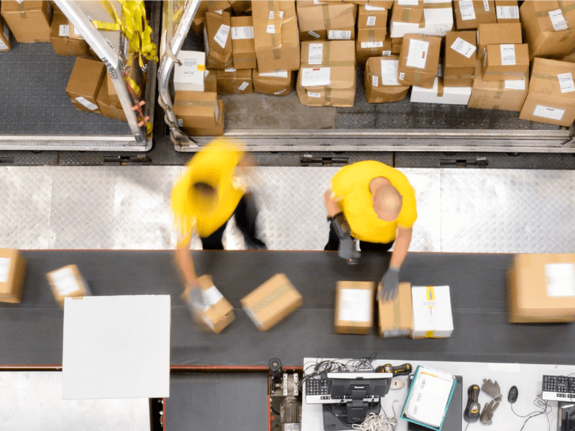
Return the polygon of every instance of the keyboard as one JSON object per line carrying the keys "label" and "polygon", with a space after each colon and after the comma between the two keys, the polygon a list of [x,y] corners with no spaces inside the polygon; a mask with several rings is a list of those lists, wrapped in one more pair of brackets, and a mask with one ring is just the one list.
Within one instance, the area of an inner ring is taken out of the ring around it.
{"label": "keyboard", "polygon": [[[312,379],[314,378],[306,380],[305,384],[306,404],[337,404],[352,399],[346,396],[342,397],[332,397],[329,392],[328,383],[328,379]],[[364,398],[365,402],[379,402],[379,396],[373,396],[375,397]]]}
{"label": "keyboard", "polygon": [[555,376],[543,375],[542,388],[542,399],[552,401],[561,401],[566,402],[575,401],[575,377]]}

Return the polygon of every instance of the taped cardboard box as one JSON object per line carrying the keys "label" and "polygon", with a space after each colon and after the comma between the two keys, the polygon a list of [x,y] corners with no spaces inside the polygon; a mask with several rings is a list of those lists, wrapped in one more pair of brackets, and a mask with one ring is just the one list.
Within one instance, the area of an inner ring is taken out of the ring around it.
{"label": "taped cardboard box", "polygon": [[392,42],[391,53],[394,55],[399,55],[401,52],[401,50],[403,42],[403,38],[392,38],[391,41]]}
{"label": "taped cardboard box", "polygon": [[174,69],[173,82],[175,91],[204,91],[204,73],[206,69],[205,62],[205,52],[189,51],[180,50],[177,57],[181,64],[175,64]]}
{"label": "taped cardboard box", "polygon": [[210,128],[215,127],[218,120],[219,115],[217,103],[217,93],[197,92],[176,91],[175,94],[173,111],[178,119],[180,127]]}
{"label": "taped cardboard box", "polygon": [[182,119],[178,119],[178,124],[188,136],[222,136],[224,133],[224,104],[222,100],[218,100],[217,105],[218,109],[217,110],[218,117],[215,126],[210,126],[204,125],[200,127],[184,127]]}
{"label": "taped cardboard box", "polygon": [[77,58],[74,64],[71,75],[66,88],[66,92],[76,109],[87,112],[100,113],[97,103],[97,97],[106,73],[106,69],[103,63],[99,61],[81,58]]}
{"label": "taped cardboard box", "polygon": [[233,59],[233,67],[238,70],[243,69],[257,69],[257,61],[255,49],[253,21],[253,18],[249,16],[243,16],[241,17],[232,17],[231,22],[232,26],[231,31]]}
{"label": "taped cardboard box", "polygon": [[249,94],[253,93],[252,70],[242,70],[229,69],[225,70],[217,70],[217,82],[218,94]]}
{"label": "taped cardboard box", "polygon": [[517,23],[505,23],[499,24],[480,24],[479,26],[477,40],[478,38],[478,58],[483,58],[484,50],[487,45],[504,44],[520,44],[523,42],[521,25]]}
{"label": "taped cardboard box", "polygon": [[450,337],[454,329],[449,286],[412,286],[412,292],[413,318],[414,326],[412,336],[413,339],[432,338],[446,338]]}
{"label": "taped cardboard box", "polygon": [[405,85],[400,85],[398,81],[398,72],[399,56],[383,56],[381,57],[372,57],[367,60],[364,77],[364,85],[366,98],[369,103],[388,103],[403,100],[406,96],[410,87]]}
{"label": "taped cardboard box", "polygon": [[254,92],[257,93],[278,96],[287,96],[292,90],[295,80],[295,73],[292,71],[284,71],[261,73],[255,69],[253,72],[253,80]]}
{"label": "taped cardboard box", "polygon": [[518,2],[517,0],[495,0],[495,4],[497,19],[497,23],[520,23],[520,18]]}
{"label": "taped cardboard box", "polygon": [[67,297],[73,297],[80,298],[86,296],[91,296],[91,292],[88,285],[78,269],[77,265],[69,265],[62,268],[49,272],[46,276],[50,285],[53,294],[60,307],[64,308],[64,299]]}
{"label": "taped cardboard box", "polygon": [[358,29],[374,29],[387,30],[388,11],[389,10],[363,6],[359,6],[358,11],[357,25]]}
{"label": "taped cardboard box", "polygon": [[374,305],[374,282],[339,281],[336,286],[335,320],[334,325],[336,333],[347,334],[369,334],[373,325]]}
{"label": "taped cardboard box", "polygon": [[477,51],[476,46],[476,32],[472,31],[452,32],[447,33],[445,41],[445,53],[443,66],[444,87],[472,87],[474,80]]}
{"label": "taped cardboard box", "polygon": [[26,267],[26,261],[18,250],[10,249],[0,249],[0,302],[13,303],[20,303]]}
{"label": "taped cardboard box", "polygon": [[0,18],[0,52],[3,51],[7,51],[11,49],[11,34],[8,26],[5,22],[1,15]]}
{"label": "taped cardboard box", "polygon": [[419,35],[410,35],[405,35],[401,50],[399,66],[399,83],[405,85],[416,85],[425,88],[432,88],[438,71],[439,59],[441,47],[442,39],[438,37]]}
{"label": "taped cardboard box", "polygon": [[53,8],[48,1],[35,1],[29,0],[25,1],[3,0],[0,4],[1,14],[16,40],[20,43],[50,42],[51,24],[53,12]]}
{"label": "taped cardboard box", "polygon": [[127,123],[127,119],[124,112],[121,104],[117,96],[110,96],[108,90],[108,80],[104,79],[103,81],[96,100],[100,112],[102,116],[109,118],[123,121]]}
{"label": "taped cardboard box", "polygon": [[241,16],[248,13],[249,12],[251,12],[251,1],[247,0],[230,0],[229,2],[232,8],[235,15],[237,16]]}
{"label": "taped cardboard box", "polygon": [[511,267],[508,271],[508,283],[507,287],[508,297],[509,323],[537,323],[570,322],[575,321],[575,254],[520,254],[515,256]]}
{"label": "taped cardboard box", "polygon": [[217,70],[210,70],[206,69],[204,72],[204,92],[213,93],[217,93]]}
{"label": "taped cardboard box", "polygon": [[365,6],[369,8],[385,9],[390,10],[393,8],[395,1],[391,0],[368,0]]}
{"label": "taped cardboard box", "polygon": [[336,29],[326,30],[320,30],[304,32],[302,31],[299,32],[301,42],[307,41],[340,40],[355,40],[356,38],[355,26]]}
{"label": "taped cardboard box", "polygon": [[[390,34],[392,38],[396,38],[403,37],[407,34],[420,34],[434,36],[445,36],[445,34],[453,29],[453,12],[451,0],[424,0],[423,5],[423,12],[419,21],[416,22],[412,19],[405,21],[405,12],[409,10],[405,7],[400,8],[401,12],[396,12],[397,3],[394,7],[390,24]],[[410,13],[409,17],[413,16]]]}
{"label": "taped cardboard box", "polygon": [[54,50],[57,55],[68,56],[83,56],[88,57],[89,55],[87,42],[82,39],[74,39],[69,37],[70,33],[70,23],[63,13],[56,11],[53,16],[51,31],[50,41]]}
{"label": "taped cardboard box", "polygon": [[495,2],[491,0],[465,0],[458,1],[454,1],[454,13],[456,21],[456,30],[464,30],[477,29],[480,24],[497,23],[497,16]]}
{"label": "taped cardboard box", "polygon": [[338,29],[355,26],[357,6],[353,4],[346,3],[332,4],[319,4],[314,1],[298,0],[296,4],[297,8],[297,13],[299,25],[299,30],[303,32]]}
{"label": "taped cardboard box", "polygon": [[358,34],[358,38],[356,42],[356,62],[358,66],[365,65],[369,58],[373,57],[388,56],[392,55],[392,39],[383,37],[381,40],[369,40],[372,38],[363,36],[363,30],[359,30]]}
{"label": "taped cardboard box", "polygon": [[415,0],[411,1],[397,0],[394,3],[391,15],[390,26],[391,37],[401,37],[403,36],[394,36],[393,29],[394,25],[399,23],[419,25],[423,18],[423,0]]}
{"label": "taped cardboard box", "polygon": [[466,105],[468,104],[472,89],[471,87],[444,87],[444,78],[436,77],[432,88],[424,88],[413,85],[410,102],[457,105]]}
{"label": "taped cardboard box", "polygon": [[254,27],[254,38],[258,63],[259,72],[288,71],[298,70],[300,65],[300,46],[295,4],[293,0],[275,0],[271,1],[257,1],[252,3]]}
{"label": "taped cardboard box", "polygon": [[232,49],[232,41],[230,36],[231,24],[230,14],[226,12],[220,14],[212,12],[207,12],[205,17],[204,36],[204,41],[207,67],[214,69],[225,69],[233,66]]}
{"label": "taped cardboard box", "polygon": [[338,41],[334,42],[302,42],[301,47],[301,69],[298,75],[297,87],[298,97],[303,105],[312,106],[323,106],[352,107],[355,101],[356,81],[355,52],[355,43],[351,41]]}
{"label": "taped cardboard box", "polygon": [[[396,297],[390,301],[379,300],[378,304],[379,324],[378,323],[380,337],[385,338],[410,337],[413,330],[413,316],[411,290],[411,284],[408,282],[403,282],[398,284],[398,289]],[[378,285],[378,293],[381,289],[381,284]]]}
{"label": "taped cardboard box", "polygon": [[528,94],[519,118],[523,119],[570,127],[575,119],[575,64],[554,60],[534,58]]}
{"label": "taped cardboard box", "polygon": [[244,309],[257,328],[261,331],[267,331],[285,318],[301,306],[303,302],[301,294],[299,293],[284,274],[277,274],[242,299],[241,303]]}
{"label": "taped cardboard box", "polygon": [[484,81],[522,80],[529,70],[529,49],[527,44],[502,44],[500,45],[487,45],[483,58],[482,65],[482,75]]}

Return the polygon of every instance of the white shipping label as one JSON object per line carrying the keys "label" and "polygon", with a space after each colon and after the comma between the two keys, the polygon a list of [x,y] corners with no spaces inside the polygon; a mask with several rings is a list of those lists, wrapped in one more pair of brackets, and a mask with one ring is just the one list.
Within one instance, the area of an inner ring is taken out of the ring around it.
{"label": "white shipping label", "polygon": [[244,91],[249,85],[249,83],[244,81],[239,87],[240,92],[241,91]]}
{"label": "white shipping label", "polygon": [[507,80],[504,85],[505,89],[524,90],[526,89],[525,77],[523,80]]}
{"label": "white shipping label", "polygon": [[374,48],[378,48],[383,47],[383,42],[381,41],[377,41],[379,42],[361,42],[361,48],[363,49]]}
{"label": "white shipping label", "polygon": [[232,27],[231,32],[232,30],[231,38],[232,36],[232,40],[253,39],[254,39],[254,33],[253,26],[245,26],[243,27]]}
{"label": "white shipping label", "polygon": [[371,6],[368,1],[365,6],[365,9],[369,11],[383,11],[387,9],[384,7]]}
{"label": "white shipping label", "polygon": [[214,40],[223,48],[225,48],[228,38],[230,31],[230,26],[223,24],[222,24],[214,37]]}
{"label": "white shipping label", "polygon": [[372,75],[372,86],[374,87],[378,87],[378,83],[379,79],[377,78],[380,78],[376,75]]}
{"label": "white shipping label", "polygon": [[198,70],[198,60],[196,59],[190,58],[188,59],[184,59],[182,63],[183,63],[183,71],[184,77],[194,77]]}
{"label": "white shipping label", "polygon": [[392,55],[391,52],[392,51],[382,51],[381,55],[384,56],[390,56]]}
{"label": "white shipping label", "polygon": [[550,18],[555,31],[559,31],[568,29],[568,25],[562,13],[561,9],[558,9],[553,11],[549,11],[549,16]]}
{"label": "white shipping label", "polygon": [[399,60],[381,60],[382,85],[392,86],[396,85],[400,85],[398,81],[398,68]]}
{"label": "white shipping label", "polygon": [[490,11],[489,2],[488,0],[483,0],[484,6],[485,11]]}
{"label": "white shipping label", "polygon": [[223,70],[226,72],[231,73],[236,72],[236,69],[234,68],[228,68]]}
{"label": "white shipping label", "polygon": [[24,0],[16,0],[19,4],[23,3]]}
{"label": "white shipping label", "polygon": [[314,0],[314,4],[319,5],[326,4],[318,0]]}
{"label": "white shipping label", "polygon": [[69,29],[69,25],[67,24],[65,25],[59,25],[59,36],[62,37],[69,37],[70,34]]}
{"label": "white shipping label", "polygon": [[309,92],[306,94],[310,97],[315,98],[321,98],[321,93]]}
{"label": "white shipping label", "polygon": [[375,26],[376,22],[376,17],[374,16],[368,16],[367,19],[367,26]]}
{"label": "white shipping label", "polygon": [[498,6],[496,7],[497,13],[497,18],[500,19],[519,19],[519,10],[518,6]]}
{"label": "white shipping label", "polygon": [[9,272],[11,263],[11,259],[9,258],[0,258],[0,283],[4,283],[8,281]]}
{"label": "white shipping label", "polygon": [[313,31],[309,31],[308,34],[309,34],[313,37],[317,39],[320,38],[320,35],[316,33]]}
{"label": "white shipping label", "polygon": [[469,58],[474,54],[476,50],[475,46],[462,39],[459,36],[452,45],[451,48],[452,49],[464,56],[468,58]]}
{"label": "white shipping label", "polygon": [[575,90],[575,86],[572,75],[571,73],[564,73],[562,74],[558,74],[557,76],[559,81],[561,92],[562,93],[574,92]]}
{"label": "white shipping label", "polygon": [[10,41],[10,32],[8,27],[5,23],[4,28],[4,36],[7,41]]}
{"label": "white shipping label", "polygon": [[[275,34],[275,23],[270,23],[267,25],[266,32],[270,34]],[[269,14],[269,20],[274,20],[274,11],[270,11]],[[280,11],[280,18],[283,18],[284,14],[284,12],[282,11]]]}
{"label": "white shipping label", "polygon": [[179,118],[176,120],[178,121],[178,125],[179,127],[183,127],[183,119]]}
{"label": "white shipping label", "polygon": [[211,286],[209,289],[203,290],[202,291],[202,295],[204,303],[205,308],[208,309],[219,302],[223,297],[223,296],[220,292],[215,286]]}
{"label": "white shipping label", "polygon": [[575,297],[575,265],[567,263],[560,264],[549,264],[545,265],[545,271],[547,292],[547,296],[552,297]]}
{"label": "white shipping label", "polygon": [[426,64],[428,49],[429,51],[429,42],[413,39],[409,39],[410,43],[408,53],[406,64],[407,66],[422,69],[424,69]]}
{"label": "white shipping label", "polygon": [[405,75],[406,74],[402,72],[400,73],[399,74],[399,80],[404,80]]}
{"label": "white shipping label", "polygon": [[274,71],[276,72],[259,73],[260,77],[273,77],[288,78],[288,71]]}
{"label": "white shipping label", "polygon": [[81,289],[73,272],[71,268],[64,268],[51,274],[51,279],[56,289],[61,296],[65,296],[78,291]]}
{"label": "white shipping label", "polygon": [[312,43],[314,44],[309,44],[309,48],[308,63],[311,64],[318,64],[316,65],[322,64],[323,58],[323,44],[319,43],[319,44]]}
{"label": "white shipping label", "polygon": [[541,117],[558,121],[561,120],[565,112],[565,110],[540,105],[536,105],[536,107],[532,115]]}
{"label": "white shipping label", "polygon": [[[272,20],[274,19],[274,12],[273,10],[269,12],[269,19]],[[283,18],[284,14],[284,12],[282,11],[280,11],[280,18]]]}
{"label": "white shipping label", "polygon": [[459,3],[459,11],[460,9],[461,18],[463,21],[470,20],[474,20],[477,18],[476,17],[472,0],[460,0]]}
{"label": "white shipping label", "polygon": [[339,321],[350,322],[372,322],[372,306],[373,296],[371,290],[355,289],[339,289],[338,319]]}
{"label": "white shipping label", "polygon": [[350,40],[351,38],[351,31],[349,30],[329,30],[328,33],[328,39],[331,40]]}
{"label": "white shipping label", "polygon": [[325,86],[329,86],[331,83],[330,77],[331,77],[331,67],[323,67],[321,68],[301,68],[302,77],[301,84],[304,87]]}
{"label": "white shipping label", "polygon": [[513,44],[502,44],[501,46],[500,44],[501,60],[501,64],[504,65],[516,65],[516,60],[515,49]]}
{"label": "white shipping label", "polygon": [[92,111],[97,109],[98,107],[97,105],[89,101],[83,97],[76,97],[75,100],[77,101],[81,104],[88,109]]}
{"label": "white shipping label", "polygon": [[418,6],[418,0],[397,0],[397,3],[401,6]]}

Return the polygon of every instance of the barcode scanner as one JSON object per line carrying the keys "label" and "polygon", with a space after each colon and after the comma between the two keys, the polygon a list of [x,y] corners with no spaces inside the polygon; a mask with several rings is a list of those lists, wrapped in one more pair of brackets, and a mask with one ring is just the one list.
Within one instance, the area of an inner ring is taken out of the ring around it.
{"label": "barcode scanner", "polygon": [[468,422],[472,423],[478,421],[480,417],[480,405],[478,401],[480,390],[479,386],[474,384],[469,387],[468,392],[468,400],[466,408],[464,412],[464,419]]}

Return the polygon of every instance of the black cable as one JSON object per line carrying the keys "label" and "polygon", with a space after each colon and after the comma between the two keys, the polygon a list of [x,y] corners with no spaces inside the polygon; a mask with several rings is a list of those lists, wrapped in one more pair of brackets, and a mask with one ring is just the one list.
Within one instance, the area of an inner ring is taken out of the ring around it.
{"label": "black cable", "polygon": [[468,427],[470,426],[471,422],[468,422],[467,427],[466,425],[465,431],[467,431]]}

